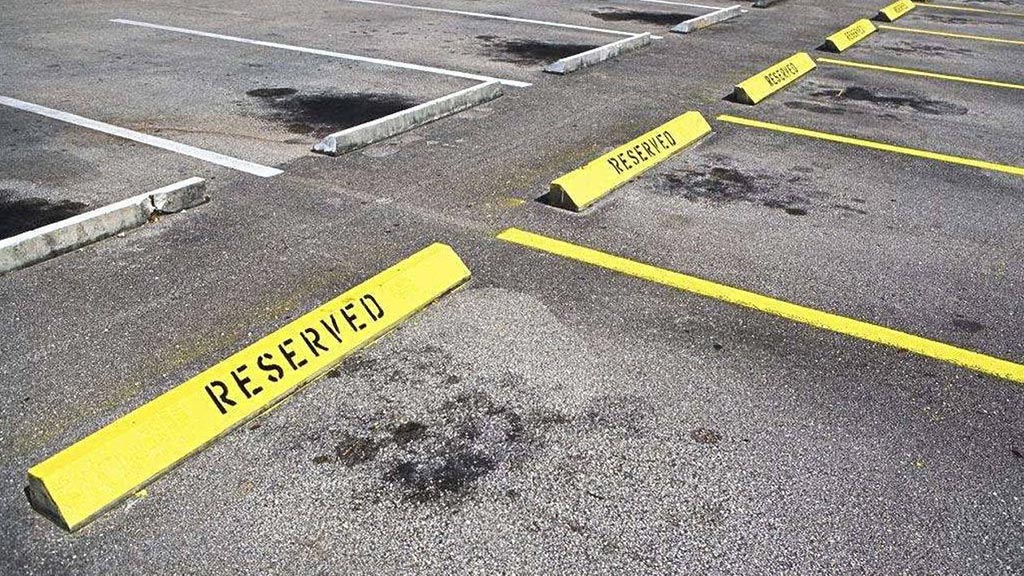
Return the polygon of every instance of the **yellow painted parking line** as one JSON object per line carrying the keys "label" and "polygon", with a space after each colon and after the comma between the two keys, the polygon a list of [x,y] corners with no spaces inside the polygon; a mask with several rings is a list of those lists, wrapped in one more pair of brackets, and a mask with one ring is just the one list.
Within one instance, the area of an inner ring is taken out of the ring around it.
{"label": "yellow painted parking line", "polygon": [[880,71],[945,80],[1011,89],[1024,89],[1024,85],[962,76],[951,75],[914,69],[892,67],[845,60],[839,60],[820,56],[817,60],[818,63]]}
{"label": "yellow painted parking line", "polygon": [[952,33],[939,31],[880,24],[878,27],[880,29],[945,37],[997,43],[1001,43],[1015,45],[1024,45],[1024,40],[1019,40],[972,35]]}
{"label": "yellow painted parking line", "polygon": [[28,470],[28,497],[33,507],[68,530],[75,530],[225,434],[272,407],[305,384],[325,374],[343,360],[467,280],[471,273],[450,247],[435,243],[349,290],[54,455]]}
{"label": "yellow painted parking line", "polygon": [[662,268],[522,230],[512,228],[499,233],[498,239],[539,251],[599,267],[668,287],[762,312],[803,324],[903,350],[1001,378],[1024,384],[1024,365],[950,345],[886,327],[819,310]]}
{"label": "yellow painted parking line", "polygon": [[728,115],[721,115],[716,118],[724,122],[796,135],[828,141],[933,160],[954,164],[1001,172],[1020,176],[1024,176],[1024,167],[994,163],[977,159],[956,156],[930,151],[911,148],[852,137],[828,133]]}
{"label": "yellow painted parking line", "polygon": [[1024,13],[1018,12],[996,10],[956,6],[934,4],[917,2],[916,5],[918,7],[938,9],[967,12],[991,14],[1019,17],[1024,17]]}

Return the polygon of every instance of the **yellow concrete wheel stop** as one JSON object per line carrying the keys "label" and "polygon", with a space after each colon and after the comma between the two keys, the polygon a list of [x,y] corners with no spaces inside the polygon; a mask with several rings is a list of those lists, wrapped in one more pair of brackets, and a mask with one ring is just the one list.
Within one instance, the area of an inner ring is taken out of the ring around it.
{"label": "yellow concrete wheel stop", "polygon": [[551,205],[574,211],[582,211],[620,186],[670,157],[710,132],[712,128],[699,112],[690,111],[622,145],[579,168],[558,178],[551,183],[549,191],[542,200]]}
{"label": "yellow concrete wheel stop", "polygon": [[734,90],[733,97],[738,102],[752,105],[760,102],[769,96],[791,84],[804,75],[813,70],[816,66],[812,58],[806,53],[800,52],[758,73],[737,85]]}
{"label": "yellow concrete wheel stop", "polygon": [[887,22],[894,22],[915,8],[917,6],[910,0],[900,0],[881,9],[878,15],[878,19]]}
{"label": "yellow concrete wheel stop", "polygon": [[27,493],[32,507],[70,531],[77,529],[200,450],[338,365],[343,359],[381,336],[468,279],[471,274],[450,246],[433,244],[302,316],[29,469]]}
{"label": "yellow concrete wheel stop", "polygon": [[839,54],[878,30],[873,23],[866,19],[862,19],[849,26],[827,37],[825,43],[825,48]]}

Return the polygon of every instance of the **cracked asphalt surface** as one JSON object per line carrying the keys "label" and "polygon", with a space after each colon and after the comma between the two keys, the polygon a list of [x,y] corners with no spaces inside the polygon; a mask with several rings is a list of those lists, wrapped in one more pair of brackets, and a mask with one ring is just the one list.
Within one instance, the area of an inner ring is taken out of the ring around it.
{"label": "cracked asphalt surface", "polygon": [[[755,107],[725,101],[734,84],[800,50],[822,57],[1024,84],[1024,45],[881,30],[839,56],[816,50],[826,36],[883,8],[884,0],[785,0],[688,35],[671,34],[669,21],[702,10],[630,0],[608,2],[425,0],[404,3],[664,36],[649,46],[563,77],[540,71],[554,59],[622,38],[612,34],[336,0],[16,2],[0,17],[0,94],[280,168],[281,176],[261,178],[6,107],[0,107],[0,236],[7,236],[192,176],[207,177],[211,202],[0,278],[0,572],[14,574],[624,573],[641,574],[1024,574],[1024,390],[1014,382],[501,242],[494,235],[511,226],[1017,362],[1024,361],[1024,178],[1008,174],[718,122],[726,114],[1024,167],[1022,91],[818,63],[818,69]],[[433,241],[450,244],[474,274],[470,281],[264,415],[225,436],[77,532],[67,533],[31,509],[24,494],[27,468]],[[113,23],[118,18],[531,82],[485,104],[334,159],[308,151],[320,136],[471,86],[472,80]],[[703,113],[714,132],[578,215],[538,203],[553,179],[691,109]],[[919,6],[895,25],[1024,42],[1024,17]],[[1022,1],[946,0],[947,5],[1024,14]]]}

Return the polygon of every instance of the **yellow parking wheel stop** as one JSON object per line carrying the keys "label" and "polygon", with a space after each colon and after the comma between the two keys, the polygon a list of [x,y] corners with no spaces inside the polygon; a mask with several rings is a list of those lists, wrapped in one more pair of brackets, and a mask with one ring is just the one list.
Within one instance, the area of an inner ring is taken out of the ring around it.
{"label": "yellow parking wheel stop", "polygon": [[844,51],[878,30],[873,23],[866,19],[862,19],[847,27],[831,35],[826,38],[825,46],[828,50],[839,53]]}
{"label": "yellow parking wheel stop", "polygon": [[914,3],[910,0],[900,0],[887,6],[880,11],[878,15],[879,19],[886,22],[893,22],[905,15],[916,7]]}
{"label": "yellow parking wheel stop", "polygon": [[622,145],[579,168],[554,180],[544,201],[552,205],[574,211],[581,211],[623,184],[645,172],[710,132],[712,128],[700,113],[690,111]]}
{"label": "yellow parking wheel stop", "polygon": [[751,105],[756,104],[773,94],[781,90],[812,70],[817,66],[807,53],[800,52],[764,70],[742,82],[735,87],[733,97],[738,102]]}
{"label": "yellow parking wheel stop", "polygon": [[206,446],[278,402],[307,383],[326,373],[346,358],[470,278],[470,272],[450,246],[433,244],[306,314],[29,469],[27,493],[33,508],[71,531],[78,528]]}

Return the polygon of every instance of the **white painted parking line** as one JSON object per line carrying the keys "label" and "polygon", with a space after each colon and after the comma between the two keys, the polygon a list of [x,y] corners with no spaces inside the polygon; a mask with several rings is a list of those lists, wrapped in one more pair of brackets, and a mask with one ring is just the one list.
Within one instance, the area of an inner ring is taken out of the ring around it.
{"label": "white painted parking line", "polygon": [[530,83],[475,74],[397,61],[356,55],[265,41],[244,38],[183,28],[124,19],[112,19],[111,22],[153,29],[254,45],[353,61],[418,71],[483,82],[496,81],[507,86],[520,88],[529,87]]}
{"label": "white painted parking line", "polygon": [[0,104],[24,111],[33,113],[107,134],[131,140],[198,159],[207,162],[262,177],[271,177],[281,174],[282,170],[250,162],[218,153],[143,133],[58,110],[0,95]]}
{"label": "white painted parking line", "polygon": [[[556,22],[528,19],[493,14],[447,9],[417,5],[388,2],[377,0],[342,0],[345,1],[373,5],[394,7],[433,12],[475,17],[479,18],[500,20],[513,22],[571,29],[632,37],[637,33],[610,29],[590,27]],[[651,36],[652,39],[661,39],[661,36]]]}

